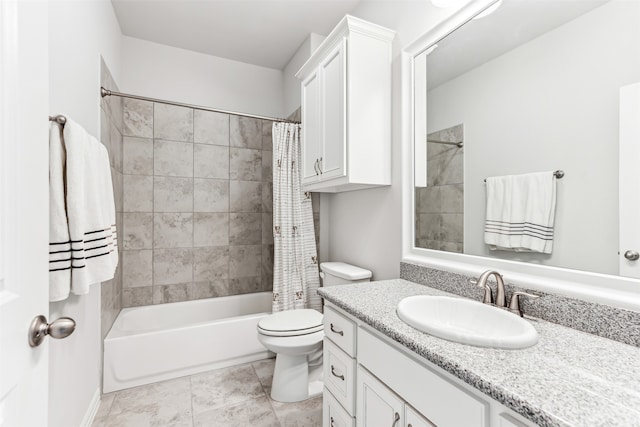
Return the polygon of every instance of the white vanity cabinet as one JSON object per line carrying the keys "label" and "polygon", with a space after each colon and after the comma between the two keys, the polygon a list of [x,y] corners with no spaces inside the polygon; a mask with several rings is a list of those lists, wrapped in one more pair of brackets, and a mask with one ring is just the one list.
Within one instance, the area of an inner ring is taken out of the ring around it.
{"label": "white vanity cabinet", "polygon": [[347,15],[330,34],[298,72],[296,76],[301,80],[302,158],[302,170],[303,186],[305,190],[323,192],[337,192],[386,185],[390,185],[391,121],[391,42],[395,33],[387,29]]}
{"label": "white vanity cabinet", "polygon": [[422,358],[331,303],[325,305],[324,389],[323,427],[351,426],[364,427],[493,427],[534,427],[532,423],[500,403],[490,398],[444,370]]}

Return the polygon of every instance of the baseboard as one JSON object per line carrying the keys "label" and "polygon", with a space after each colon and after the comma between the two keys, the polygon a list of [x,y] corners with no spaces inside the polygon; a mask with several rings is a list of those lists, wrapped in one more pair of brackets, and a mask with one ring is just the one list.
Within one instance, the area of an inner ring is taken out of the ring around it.
{"label": "baseboard", "polygon": [[101,402],[101,393],[99,388],[96,390],[87,410],[80,426],[83,427],[90,427],[93,422],[96,415]]}

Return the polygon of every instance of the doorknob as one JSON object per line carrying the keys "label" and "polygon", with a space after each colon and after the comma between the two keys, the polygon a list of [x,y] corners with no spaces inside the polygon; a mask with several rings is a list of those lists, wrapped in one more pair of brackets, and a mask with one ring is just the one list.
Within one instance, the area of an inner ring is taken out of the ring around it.
{"label": "doorknob", "polygon": [[636,251],[631,250],[627,250],[624,254],[624,256],[627,260],[634,261],[638,260],[640,258],[640,254]]}
{"label": "doorknob", "polygon": [[29,328],[29,346],[34,347],[39,346],[47,335],[57,339],[65,338],[72,334],[76,327],[76,323],[72,318],[66,317],[62,317],[57,319],[51,323],[47,323],[46,316],[40,315],[34,318]]}

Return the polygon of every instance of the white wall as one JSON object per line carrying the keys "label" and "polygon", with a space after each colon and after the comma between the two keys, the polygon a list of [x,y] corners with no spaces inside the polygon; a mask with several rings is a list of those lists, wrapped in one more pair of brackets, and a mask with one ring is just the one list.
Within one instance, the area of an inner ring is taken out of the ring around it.
{"label": "white wall", "polygon": [[[100,106],[99,90],[100,82],[100,54],[104,58],[117,82],[121,76],[120,58],[121,42],[121,33],[110,2],[106,0],[87,1],[52,1],[49,10],[49,81],[50,89],[49,108],[50,114],[64,113],[86,128],[90,133],[99,138]],[[54,319],[60,316],[69,316],[77,321],[77,329],[71,337],[60,341],[50,340],[49,407],[49,426],[80,426],[101,383],[100,374],[101,370],[100,285],[93,285],[89,294],[81,297],[73,296],[65,301],[50,304],[50,318]]]}
{"label": "white wall", "polygon": [[284,76],[284,116],[287,117],[301,106],[301,89],[300,80],[294,76],[302,66],[325,38],[326,37],[313,33],[311,33],[300,46],[296,52],[289,61],[283,70]]}
{"label": "white wall", "polygon": [[282,71],[258,66],[159,44],[127,36],[123,37],[122,76],[118,83],[123,92],[150,97],[239,112],[277,117],[281,117],[285,114],[283,102],[284,85]]}
{"label": "white wall", "polygon": [[[640,30],[637,25],[640,8],[637,2],[614,2],[606,4],[465,74],[430,91],[428,95],[428,132],[463,123],[465,127],[465,253],[520,260],[609,274],[618,274],[618,96],[620,87],[638,81],[640,74]],[[484,177],[561,169],[567,174],[558,183],[556,227],[553,255],[490,252],[483,241],[485,202]]]}
{"label": "white wall", "polygon": [[402,217],[401,194],[401,78],[400,55],[402,48],[452,14],[456,10],[435,8],[429,1],[406,1],[398,2],[365,0],[350,14],[397,31],[393,46],[392,117],[392,184],[388,187],[347,192],[338,194],[323,195],[321,199],[321,261],[342,261],[354,264],[371,270],[376,280],[399,277],[399,265],[401,258],[401,223]]}

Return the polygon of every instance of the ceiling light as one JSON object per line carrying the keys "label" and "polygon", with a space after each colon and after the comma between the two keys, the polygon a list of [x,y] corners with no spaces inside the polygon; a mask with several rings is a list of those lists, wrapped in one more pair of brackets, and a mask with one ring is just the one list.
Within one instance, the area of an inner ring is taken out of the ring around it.
{"label": "ceiling light", "polygon": [[468,2],[470,0],[431,0],[431,3],[435,6],[441,8],[447,8],[455,6],[459,6],[463,4]]}
{"label": "ceiling light", "polygon": [[[504,0],[499,0],[493,4],[479,14],[474,17],[473,19],[479,19],[487,16],[491,14],[497,10],[502,4]],[[443,0],[438,0],[441,1]]]}

